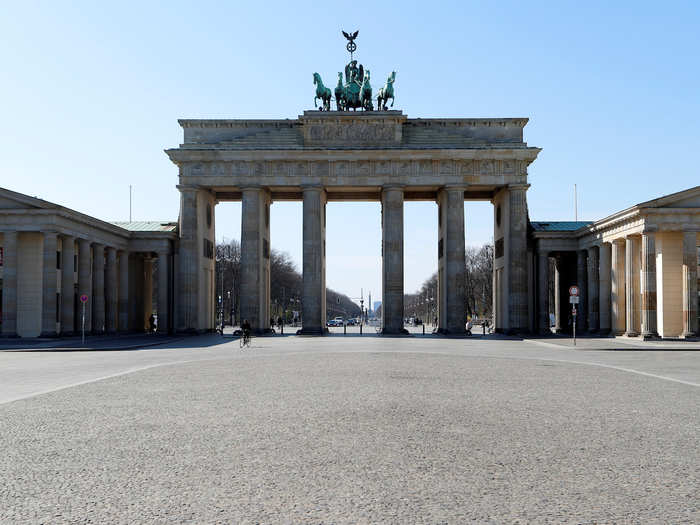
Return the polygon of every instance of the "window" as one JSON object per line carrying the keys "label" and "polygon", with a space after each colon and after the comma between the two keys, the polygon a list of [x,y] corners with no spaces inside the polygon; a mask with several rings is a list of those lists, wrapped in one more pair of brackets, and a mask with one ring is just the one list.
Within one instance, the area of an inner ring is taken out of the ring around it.
{"label": "window", "polygon": [[61,269],[61,253],[62,252],[58,251],[56,253],[56,269]]}
{"label": "window", "polygon": [[56,309],[55,307],[56,313],[56,323],[60,322],[60,308],[61,298],[60,293],[56,293]]}
{"label": "window", "polygon": [[74,254],[73,259],[73,271],[76,272],[78,267],[78,255],[76,254]]}
{"label": "window", "polygon": [[443,256],[443,240],[444,239],[440,238],[438,244],[438,259],[441,259]]}

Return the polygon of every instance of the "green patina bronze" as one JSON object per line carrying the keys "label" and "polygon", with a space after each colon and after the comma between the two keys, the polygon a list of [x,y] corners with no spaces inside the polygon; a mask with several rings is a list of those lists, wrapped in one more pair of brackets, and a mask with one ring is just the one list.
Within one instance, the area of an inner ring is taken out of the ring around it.
{"label": "green patina bronze", "polygon": [[321,111],[329,111],[330,109],[331,92],[330,89],[325,87],[319,74],[316,71],[313,75],[313,81],[316,86],[316,92],[314,100],[314,106],[317,107],[317,100],[320,98],[322,101]]}
{"label": "green patina bronze", "polygon": [[[344,111],[362,109],[369,112],[374,109],[371,84],[370,83],[370,71],[364,69],[363,65],[353,59],[353,53],[357,47],[354,41],[359,32],[350,33],[342,32],[348,41],[347,49],[351,54],[351,60],[345,67],[345,79],[343,79],[343,72],[338,72],[338,82],[334,90],[337,111]],[[316,88],[316,95],[314,99],[314,106],[317,107],[317,98],[322,100],[321,111],[330,111],[331,91],[325,87],[318,73],[314,73],[313,77]],[[392,72],[384,87],[380,89],[377,99],[378,110],[387,110],[387,100],[392,99],[391,107],[394,103],[394,94],[393,85],[396,73]]]}
{"label": "green patina bronze", "polygon": [[387,81],[384,87],[380,88],[377,97],[377,109],[380,111],[386,111],[387,107],[386,103],[390,97],[392,101],[391,106],[392,108],[394,104],[394,95],[393,84],[395,80],[396,72],[392,71],[391,75],[387,79]]}

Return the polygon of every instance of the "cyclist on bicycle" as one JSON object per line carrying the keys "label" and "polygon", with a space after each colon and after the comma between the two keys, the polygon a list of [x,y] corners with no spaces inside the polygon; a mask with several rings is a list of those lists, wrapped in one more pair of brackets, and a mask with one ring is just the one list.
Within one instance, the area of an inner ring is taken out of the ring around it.
{"label": "cyclist on bicycle", "polygon": [[251,334],[251,326],[248,320],[246,318],[241,325],[242,332],[245,339],[249,339]]}

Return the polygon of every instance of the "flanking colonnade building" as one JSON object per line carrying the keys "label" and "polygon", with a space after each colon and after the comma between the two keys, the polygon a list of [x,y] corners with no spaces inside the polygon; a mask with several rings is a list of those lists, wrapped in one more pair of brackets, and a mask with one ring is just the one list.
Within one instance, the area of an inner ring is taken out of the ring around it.
{"label": "flanking colonnade building", "polygon": [[308,111],[294,120],[179,120],[184,132],[183,143],[165,152],[177,167],[180,204],[178,223],[108,223],[45,201],[0,188],[0,229],[3,336],[70,335],[80,330],[80,295],[87,295],[86,330],[96,333],[145,330],[153,313],[160,332],[206,332],[215,329],[215,207],[221,201],[242,201],[241,235],[240,318],[249,320],[258,334],[270,330],[270,207],[275,201],[301,200],[303,212],[303,257],[302,334],[323,334],[326,326],[326,203],[330,201],[379,201],[382,209],[382,332],[390,335],[404,332],[404,201],[419,200],[436,202],[437,246],[425,246],[436,251],[438,262],[438,323],[441,334],[465,334],[465,200],[487,200],[493,204],[494,272],[494,325],[497,331],[511,333],[566,331],[569,325],[568,287],[575,283],[582,289],[578,326],[592,332],[671,337],[692,337],[698,331],[698,233],[700,229],[700,187],[644,203],[594,223],[530,222],[527,204],[528,168],[541,150],[524,142],[523,131],[528,119],[408,119],[401,111],[345,112]]}
{"label": "flanking colonnade building", "polygon": [[177,223],[109,223],[43,200],[0,188],[0,265],[2,322],[0,332],[5,337],[43,337],[75,335],[82,332],[83,307],[79,297],[85,296],[85,332],[91,334],[143,331],[148,329],[150,314],[157,312],[159,332],[172,331],[174,246],[177,242]]}

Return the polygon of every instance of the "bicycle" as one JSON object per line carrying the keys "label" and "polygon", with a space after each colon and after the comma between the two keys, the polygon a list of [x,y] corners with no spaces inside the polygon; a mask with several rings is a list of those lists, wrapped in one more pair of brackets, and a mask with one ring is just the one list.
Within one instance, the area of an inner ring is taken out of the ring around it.
{"label": "bicycle", "polygon": [[249,333],[243,333],[240,338],[239,340],[240,348],[249,347],[250,347],[251,341],[251,337]]}

